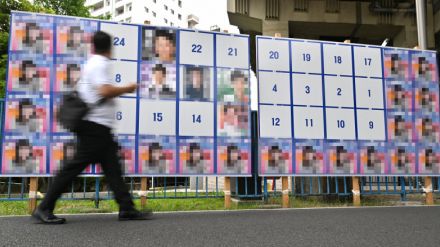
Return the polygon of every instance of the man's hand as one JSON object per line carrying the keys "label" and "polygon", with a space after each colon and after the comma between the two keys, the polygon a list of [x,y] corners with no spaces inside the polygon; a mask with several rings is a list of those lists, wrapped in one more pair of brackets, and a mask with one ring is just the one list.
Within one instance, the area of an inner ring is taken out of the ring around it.
{"label": "man's hand", "polygon": [[136,83],[131,83],[126,86],[127,90],[127,93],[132,93],[136,91],[137,87],[138,87]]}
{"label": "man's hand", "polygon": [[117,97],[124,94],[134,92],[137,88],[137,84],[135,83],[130,83],[123,86],[115,86],[108,84],[104,85],[99,88],[99,93],[102,97],[107,98],[112,98]]}

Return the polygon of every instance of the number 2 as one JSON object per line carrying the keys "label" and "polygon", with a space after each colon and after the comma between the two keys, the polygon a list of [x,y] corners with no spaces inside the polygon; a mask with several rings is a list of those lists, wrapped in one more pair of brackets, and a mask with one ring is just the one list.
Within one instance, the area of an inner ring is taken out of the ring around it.
{"label": "number 2", "polygon": [[340,96],[342,95],[342,89],[341,88],[337,88],[337,95]]}
{"label": "number 2", "polygon": [[197,44],[193,44],[192,47],[192,52],[195,53],[202,53],[201,48],[202,50],[202,46]]}

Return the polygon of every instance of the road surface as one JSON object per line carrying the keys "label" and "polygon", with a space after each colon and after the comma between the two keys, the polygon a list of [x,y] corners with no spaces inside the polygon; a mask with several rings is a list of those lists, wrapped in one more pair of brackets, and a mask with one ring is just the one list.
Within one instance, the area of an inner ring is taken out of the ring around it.
{"label": "road surface", "polygon": [[29,217],[0,217],[0,246],[163,246],[357,246],[440,246],[440,207],[422,207],[391,207],[355,208],[264,210],[235,211],[164,213],[157,213],[152,221],[118,222],[116,214],[71,215],[65,216],[68,221],[66,225],[47,225],[33,224]]}

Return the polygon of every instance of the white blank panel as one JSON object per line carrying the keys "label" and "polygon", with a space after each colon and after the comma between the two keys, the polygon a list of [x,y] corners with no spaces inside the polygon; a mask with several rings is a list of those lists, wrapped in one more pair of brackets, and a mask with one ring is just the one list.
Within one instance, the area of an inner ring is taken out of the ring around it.
{"label": "white blank panel", "polygon": [[318,75],[296,74],[292,74],[293,92],[293,104],[298,105],[318,105],[322,106],[323,104],[322,100],[323,96],[322,87],[322,76]]}
{"label": "white blank panel", "polygon": [[136,99],[134,98],[117,98],[116,100],[117,108],[115,116],[115,120],[116,126],[115,130],[116,134],[135,134],[136,132]]}
{"label": "white blank panel", "polygon": [[258,47],[257,45],[258,59],[258,70],[263,70],[284,71],[289,71],[289,41],[285,40],[264,39],[258,38],[257,41]]}
{"label": "white blank panel", "polygon": [[292,66],[292,71],[295,72],[319,73],[322,73],[321,64],[321,45],[318,43],[296,42],[291,42]]}
{"label": "white blank panel", "polygon": [[175,135],[176,125],[176,103],[173,101],[154,101],[140,100],[139,119],[139,134],[144,135]]}
{"label": "white blank panel", "polygon": [[259,71],[259,89],[260,103],[277,104],[290,104],[290,77],[288,73],[265,72]]}
{"label": "white blank panel", "polygon": [[354,47],[355,74],[357,76],[380,77],[382,77],[382,59],[381,52],[380,48],[356,47]]}
{"label": "white blank panel", "polygon": [[358,140],[378,140],[385,141],[385,128],[384,115],[384,111],[378,110],[357,110],[357,118]]}
{"label": "white blank panel", "polygon": [[294,131],[295,139],[324,139],[324,123],[323,108],[313,107],[294,107]]}
{"label": "white blank panel", "polygon": [[383,94],[383,83],[382,79],[357,78],[355,79],[356,91],[356,105],[359,109],[360,107],[367,108],[377,108],[384,109]]}
{"label": "white blank panel", "polygon": [[180,64],[189,64],[198,65],[213,66],[214,56],[214,43],[213,45],[214,36],[213,34],[203,33],[188,31],[180,31]]}
{"label": "white blank panel", "polygon": [[190,102],[180,101],[179,106],[179,134],[182,136],[214,136],[214,107],[213,103],[199,102]]}
{"label": "white blank panel", "polygon": [[121,59],[138,60],[138,27],[136,26],[126,25],[120,24],[106,23],[102,22],[100,30],[106,32],[112,36],[113,51],[113,58],[117,59]]}
{"label": "white blank panel", "polygon": [[325,94],[326,106],[350,107],[354,107],[353,82],[353,78],[349,77],[329,76],[325,76]]}
{"label": "white blank panel", "polygon": [[259,110],[260,118],[260,137],[265,138],[292,138],[291,133],[291,110],[289,106],[278,106],[260,105],[260,112]]}
{"label": "white blank panel", "polygon": [[[136,83],[137,81],[137,62],[125,61],[117,61],[114,60],[110,62],[112,66],[111,65],[112,70],[111,71],[111,77],[114,83],[119,86],[119,85],[123,85],[127,83]],[[127,96],[131,96],[135,97],[136,96],[136,92],[128,94],[124,94]]]}
{"label": "white blank panel", "polygon": [[323,48],[324,54],[324,70],[326,74],[348,75],[352,75],[352,63],[351,50],[351,46],[339,45],[324,44]]}
{"label": "white blank panel", "polygon": [[226,67],[248,69],[249,67],[249,40],[247,37],[243,37],[227,35],[216,35],[216,50],[217,66],[222,67]]}
{"label": "white blank panel", "polygon": [[354,110],[346,109],[342,109],[326,108],[326,119],[327,139],[346,140],[356,140],[355,131],[355,125]]}

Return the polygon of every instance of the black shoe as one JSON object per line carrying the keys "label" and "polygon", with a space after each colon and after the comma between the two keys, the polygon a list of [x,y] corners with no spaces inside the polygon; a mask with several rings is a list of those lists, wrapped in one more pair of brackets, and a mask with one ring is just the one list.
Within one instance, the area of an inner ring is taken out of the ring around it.
{"label": "black shoe", "polygon": [[66,221],[66,219],[55,216],[52,212],[48,211],[44,211],[38,208],[36,208],[32,214],[32,217],[38,221],[38,223],[51,224],[64,224]]}
{"label": "black shoe", "polygon": [[131,209],[133,210],[126,211],[120,210],[119,213],[118,217],[120,221],[131,220],[147,220],[152,219],[153,215],[153,212],[150,210],[143,210],[142,212],[135,209]]}

